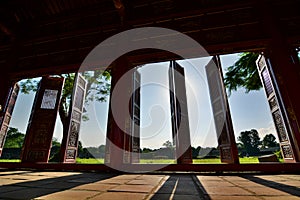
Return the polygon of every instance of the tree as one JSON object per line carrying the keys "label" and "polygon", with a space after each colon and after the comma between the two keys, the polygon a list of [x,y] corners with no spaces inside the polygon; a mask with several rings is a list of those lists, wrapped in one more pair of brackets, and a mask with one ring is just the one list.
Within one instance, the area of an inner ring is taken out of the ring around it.
{"label": "tree", "polygon": [[23,143],[25,136],[25,134],[21,133],[17,128],[9,127],[9,129],[8,129],[5,141],[4,148],[22,148]]}
{"label": "tree", "polygon": [[265,135],[265,136],[262,141],[262,148],[265,148],[276,147],[278,146],[278,142],[277,144],[276,139],[274,135],[272,134],[269,134]]}
{"label": "tree", "polygon": [[[229,93],[236,90],[241,87],[246,89],[246,93],[247,93],[254,90],[258,90],[262,88],[262,83],[261,83],[256,64],[256,61],[259,55],[258,53],[252,52],[245,52],[240,54],[240,56],[239,60],[235,62],[233,66],[228,67],[226,74],[225,72],[224,82],[225,86],[229,91]],[[300,54],[298,53],[299,62],[300,60]]]}
{"label": "tree", "polygon": [[201,151],[201,146],[196,147],[198,148],[192,147],[192,157],[193,159],[197,159],[199,155],[200,149]]}
{"label": "tree", "polygon": [[259,152],[259,146],[261,143],[259,135],[257,131],[258,130],[253,129],[249,131],[245,131],[241,132],[239,137],[238,138],[238,142],[239,140],[242,144],[242,146],[245,150],[248,155],[257,155]]}
{"label": "tree", "polygon": [[248,52],[244,52],[246,53],[241,53],[240,56],[239,60],[232,66],[228,67],[226,74],[225,72],[224,82],[225,86],[229,91],[229,93],[236,90],[241,87],[245,88],[247,93],[253,90],[258,90],[262,88],[262,86],[258,72],[256,64],[256,61],[259,55],[258,53]]}
{"label": "tree", "polygon": [[166,148],[173,148],[173,146],[172,141],[171,143],[168,139],[168,141],[164,142],[162,146],[164,146]]}

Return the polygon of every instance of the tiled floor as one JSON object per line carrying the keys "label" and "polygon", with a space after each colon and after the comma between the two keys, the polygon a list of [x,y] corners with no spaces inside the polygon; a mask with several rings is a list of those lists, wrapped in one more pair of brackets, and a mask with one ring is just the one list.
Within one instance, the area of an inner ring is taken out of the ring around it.
{"label": "tiled floor", "polygon": [[269,200],[284,199],[300,199],[300,175],[256,175],[252,174],[244,175],[224,175],[182,174],[126,174],[122,175],[99,173],[63,172],[13,171],[0,171],[0,199],[33,199],[44,200],[53,199],[57,200],[62,199],[70,199],[74,200],[79,199],[104,200],[108,199],[133,200],[145,199],[158,200],[170,199],[181,200],[219,199],[223,200],[248,199],[265,199]]}

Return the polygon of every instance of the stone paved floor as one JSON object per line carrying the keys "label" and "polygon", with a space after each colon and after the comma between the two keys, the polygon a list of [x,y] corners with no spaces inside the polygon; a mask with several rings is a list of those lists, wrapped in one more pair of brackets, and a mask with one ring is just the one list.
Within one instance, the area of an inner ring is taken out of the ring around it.
{"label": "stone paved floor", "polygon": [[64,172],[48,172],[26,171],[0,171],[0,199],[30,199],[47,200],[52,199],[57,200],[64,199],[70,199],[74,200],[78,199],[105,200],[123,199],[136,200],[142,199],[161,200],[168,199],[183,200],[216,199],[228,200],[243,199],[260,199],[273,200],[300,199],[300,175],[255,175],[251,174],[245,175],[226,175],[180,174],[126,174],[122,175],[98,173]]}

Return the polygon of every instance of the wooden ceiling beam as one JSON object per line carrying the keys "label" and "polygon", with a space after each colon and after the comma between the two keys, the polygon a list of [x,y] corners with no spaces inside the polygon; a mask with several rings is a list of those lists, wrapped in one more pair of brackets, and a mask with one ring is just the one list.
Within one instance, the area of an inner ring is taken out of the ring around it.
{"label": "wooden ceiling beam", "polygon": [[14,40],[16,37],[14,33],[14,32],[1,22],[0,23],[0,28],[1,32],[2,32],[6,35],[10,37],[11,40]]}
{"label": "wooden ceiling beam", "polygon": [[120,17],[121,25],[124,26],[125,16],[126,18],[125,14],[126,15],[125,11],[125,7],[122,1],[123,0],[113,0],[114,5],[117,10]]}

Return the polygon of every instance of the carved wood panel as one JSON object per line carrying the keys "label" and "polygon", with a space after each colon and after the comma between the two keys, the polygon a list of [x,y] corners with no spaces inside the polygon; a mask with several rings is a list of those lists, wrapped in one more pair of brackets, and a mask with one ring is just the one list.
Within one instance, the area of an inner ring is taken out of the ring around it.
{"label": "carved wood panel", "polygon": [[186,92],[184,68],[179,65],[176,61],[170,61],[169,76],[170,98],[171,121],[172,127],[172,133],[173,141],[176,147],[176,159],[178,164],[192,164],[192,158],[191,145],[189,123],[188,112]]}
{"label": "carved wood panel", "polygon": [[129,104],[129,108],[130,118],[125,119],[125,130],[126,130],[124,134],[124,148],[123,163],[139,163],[140,159],[140,86],[141,76],[139,72],[137,71],[138,67],[133,70],[129,72],[132,72],[131,77],[131,84],[132,90],[131,88],[132,93]]}
{"label": "carved wood panel", "polygon": [[238,155],[232,124],[229,108],[227,97],[224,86],[220,63],[219,58],[215,57],[206,65],[206,71],[210,96],[213,114],[218,141],[220,152],[221,162],[230,163],[239,163]]}
{"label": "carved wood panel", "polygon": [[283,107],[281,102],[279,101],[280,97],[279,91],[277,91],[275,86],[276,84],[274,80],[274,77],[271,76],[270,70],[270,66],[268,66],[266,59],[264,56],[260,55],[256,62],[260,77],[263,84],[268,101],[273,120],[277,133],[279,140],[281,151],[282,154],[285,162],[294,162],[296,161],[292,144],[289,138],[289,127],[287,123],[287,119],[284,114],[283,111]]}
{"label": "carved wood panel", "polygon": [[64,78],[56,77],[51,77],[43,77],[39,84],[38,88],[33,105],[26,133],[25,140],[23,145],[21,158],[22,162],[48,162],[51,147],[52,143],[52,139],[56,121],[60,99],[61,94],[64,81]]}
{"label": "carved wood panel", "polygon": [[83,113],[83,107],[84,103],[87,84],[87,82],[81,74],[77,73],[75,78],[72,98],[70,107],[69,116],[70,116],[69,127],[67,135],[64,135],[63,143],[61,148],[62,154],[61,162],[65,162],[70,163],[75,163],[78,152],[78,147],[80,128],[82,115]]}
{"label": "carved wood panel", "polygon": [[14,108],[17,98],[19,90],[20,89],[18,84],[15,84],[10,90],[7,100],[6,104],[4,107],[3,112],[5,114],[1,116],[0,121],[0,157],[5,143],[5,139],[7,134],[8,129],[11,118]]}

